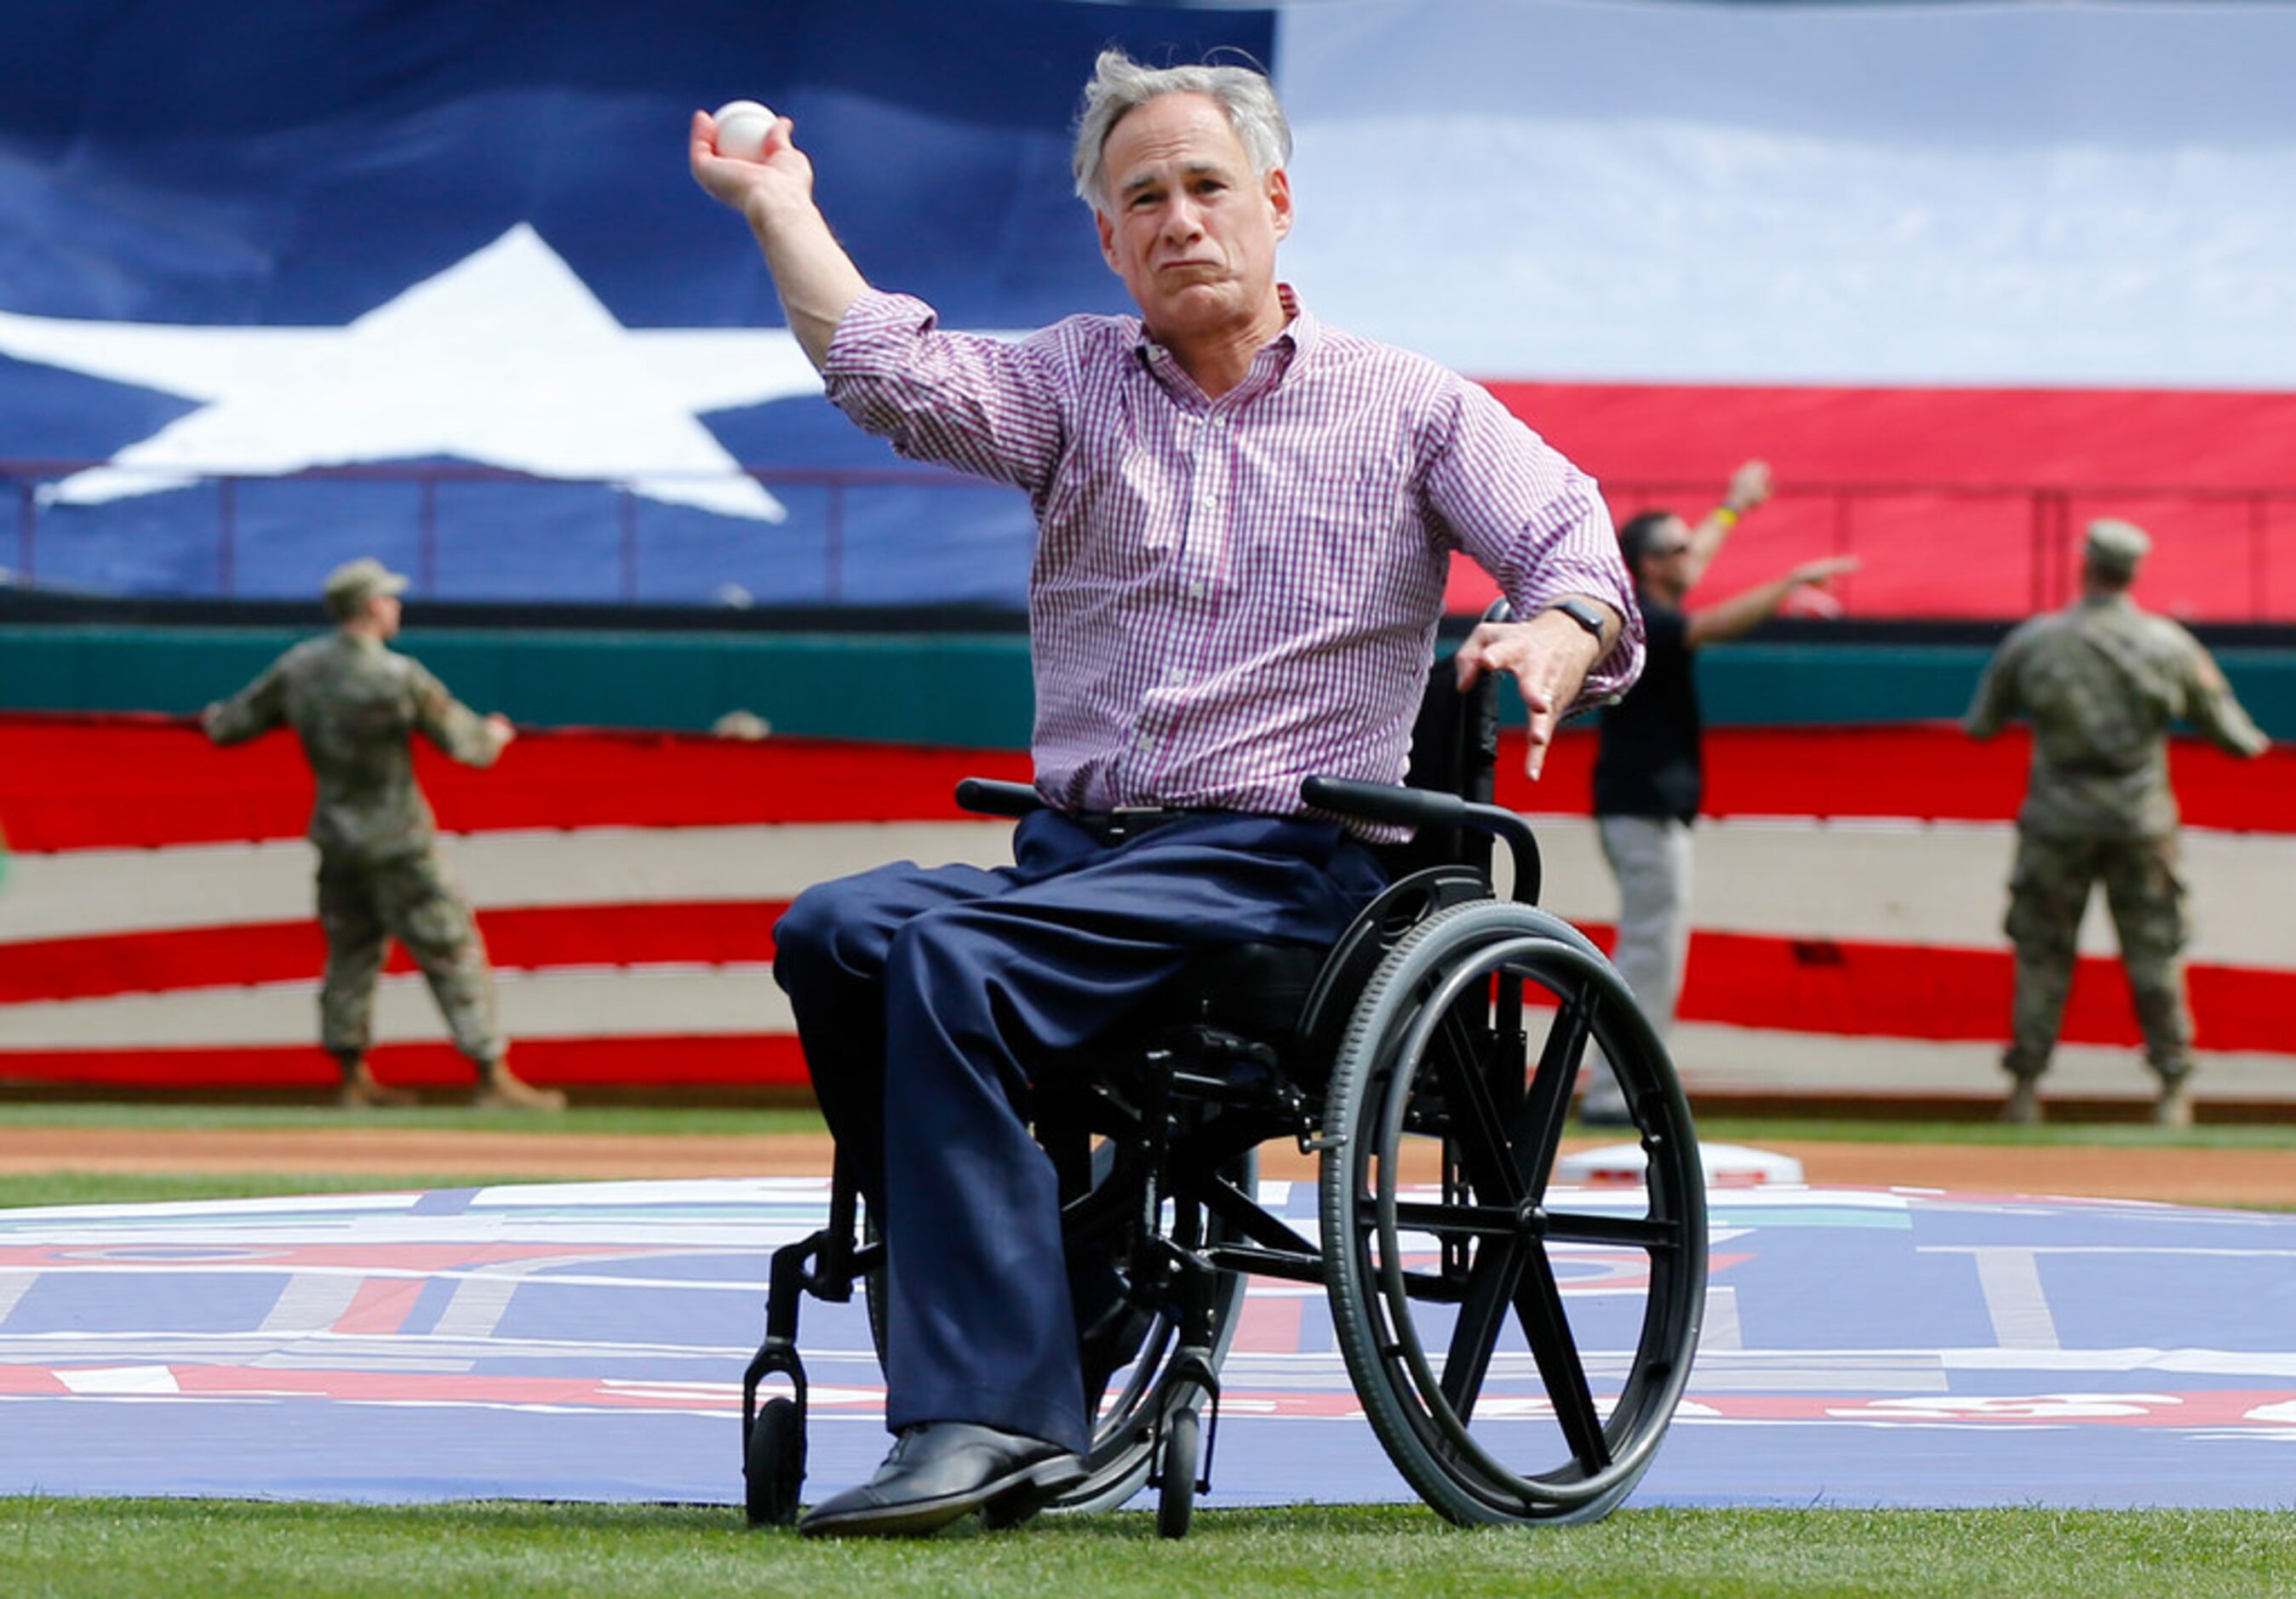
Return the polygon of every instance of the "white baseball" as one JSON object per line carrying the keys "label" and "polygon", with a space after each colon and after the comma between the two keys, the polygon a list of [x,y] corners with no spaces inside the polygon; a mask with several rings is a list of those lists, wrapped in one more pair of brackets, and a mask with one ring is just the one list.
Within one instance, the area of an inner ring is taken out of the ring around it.
{"label": "white baseball", "polygon": [[742,99],[727,102],[714,113],[716,151],[720,156],[754,162],[761,158],[777,118],[770,109],[757,101]]}

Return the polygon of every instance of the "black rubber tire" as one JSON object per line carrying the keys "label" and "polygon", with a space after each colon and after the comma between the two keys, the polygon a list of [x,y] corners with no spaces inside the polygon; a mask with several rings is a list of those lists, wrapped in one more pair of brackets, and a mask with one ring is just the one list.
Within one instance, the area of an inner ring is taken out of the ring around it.
{"label": "black rubber tire", "polygon": [[744,1451],[745,1506],[749,1523],[758,1526],[792,1524],[797,1518],[804,1472],[804,1437],[799,1409],[793,1399],[777,1397],[762,1404],[751,1425]]}
{"label": "black rubber tire", "polygon": [[[1363,993],[1339,1051],[1326,1100],[1320,1212],[1334,1327],[1358,1396],[1390,1460],[1436,1511],[1460,1523],[1589,1522],[1620,1504],[1646,1472],[1688,1379],[1703,1307],[1707,1255],[1703,1183],[1690,1114],[1669,1058],[1613,968],[1578,932],[1533,906],[1491,900],[1447,909],[1414,928],[1390,953]],[[1600,1207],[1550,1213],[1545,1203],[1573,1083],[1590,1040],[1617,1070],[1647,1160],[1642,1215],[1623,1216]],[[1557,1242],[1624,1258],[1646,1272],[1647,1287],[1613,1400],[1596,1398],[1549,1250]],[[1445,1191],[1431,1201],[1404,1192],[1398,1170],[1423,1149],[1442,1152]],[[1476,1403],[1496,1372],[1519,1388],[1535,1376],[1540,1389],[1488,1406],[1477,1432]],[[1521,1003],[1535,989],[1556,1001],[1543,1040],[1531,1039],[1538,1011]],[[1501,1449],[1547,1457],[1527,1466],[1501,1461]]]}
{"label": "black rubber tire", "polygon": [[1159,1537],[1169,1539],[1185,1538],[1190,1528],[1201,1462],[1201,1423],[1200,1411],[1192,1402],[1177,1405],[1165,1418],[1157,1519]]}

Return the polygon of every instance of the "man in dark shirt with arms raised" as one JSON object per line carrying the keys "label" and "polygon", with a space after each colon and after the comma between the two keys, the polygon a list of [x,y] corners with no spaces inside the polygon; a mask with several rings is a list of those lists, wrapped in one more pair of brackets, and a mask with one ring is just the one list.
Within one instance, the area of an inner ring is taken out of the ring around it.
{"label": "man in dark shirt with arms raised", "polygon": [[[1671,511],[1649,511],[1632,518],[1620,529],[1621,553],[1635,579],[1648,639],[1644,675],[1632,691],[1603,713],[1594,784],[1594,809],[1603,854],[1620,886],[1620,901],[1614,962],[1661,1039],[1671,1032],[1688,951],[1693,826],[1702,802],[1702,724],[1692,658],[1697,649],[1740,636],[1778,611],[1790,596],[1856,566],[1851,557],[1814,561],[1698,612],[1684,607],[1738,521],[1769,497],[1772,476],[1766,463],[1751,460],[1734,472],[1722,501],[1694,528]],[[1598,1125],[1623,1124],[1629,1116],[1616,1081],[1597,1052],[1590,1055],[1581,1117]]]}

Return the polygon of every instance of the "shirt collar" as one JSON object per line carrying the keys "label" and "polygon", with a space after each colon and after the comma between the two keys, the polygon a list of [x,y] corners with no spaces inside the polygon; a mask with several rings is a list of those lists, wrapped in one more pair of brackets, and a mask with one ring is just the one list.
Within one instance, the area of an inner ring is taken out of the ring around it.
{"label": "shirt collar", "polygon": [[[1294,288],[1281,281],[1275,285],[1286,323],[1255,357],[1255,365],[1271,351],[1275,364],[1273,373],[1265,379],[1248,378],[1244,388],[1256,390],[1279,386],[1298,361],[1311,356],[1320,340],[1320,325],[1312,314],[1301,306]],[[1168,349],[1151,337],[1141,322],[1135,348],[1136,355],[1148,370],[1166,381],[1177,370]]]}

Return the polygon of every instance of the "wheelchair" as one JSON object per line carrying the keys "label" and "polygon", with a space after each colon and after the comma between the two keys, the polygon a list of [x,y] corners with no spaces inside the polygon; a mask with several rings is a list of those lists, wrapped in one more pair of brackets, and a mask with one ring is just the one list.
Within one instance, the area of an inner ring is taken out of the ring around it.
{"label": "wheelchair", "polygon": [[[1592,1522],[1621,1504],[1649,1468],[1689,1378],[1704,1303],[1707,1243],[1702,1174],[1690,1113],[1669,1058],[1612,966],[1584,935],[1540,908],[1537,840],[1521,817],[1491,803],[1498,734],[1492,680],[1461,693],[1439,660],[1417,718],[1406,787],[1309,778],[1303,798],[1324,813],[1415,828],[1410,842],[1384,849],[1390,883],[1331,950],[1242,943],[1197,963],[1088,1070],[1038,1086],[1034,1127],[1057,1172],[1070,1270],[1113,1268],[1129,1346],[1086,1350],[1087,1367],[1115,1365],[1094,1420],[1086,1480],[1052,1509],[1104,1510],[1152,1489],[1160,1534],[1182,1538],[1210,1475],[1224,1365],[1251,1275],[1323,1287],[1351,1386],[1387,1456],[1431,1508],[1457,1524]],[[882,1252],[840,1161],[824,1229],[775,1253],[763,1341],[743,1378],[745,1509],[754,1524],[792,1522],[804,1475],[806,1380],[796,1341],[801,1298],[846,1302],[860,1283],[882,1357]],[[1590,1045],[1613,1064],[1646,1162],[1643,1187],[1599,1193],[1551,1186],[1575,1081]],[[1258,1152],[1283,1139],[1316,1162],[1316,1238],[1261,1205]],[[957,791],[967,809],[1017,817],[1040,803],[1028,786],[967,779]],[[1502,843],[1512,861],[1512,895],[1498,895],[1493,857]]]}

